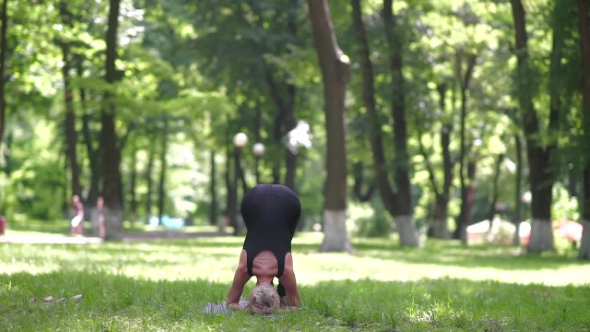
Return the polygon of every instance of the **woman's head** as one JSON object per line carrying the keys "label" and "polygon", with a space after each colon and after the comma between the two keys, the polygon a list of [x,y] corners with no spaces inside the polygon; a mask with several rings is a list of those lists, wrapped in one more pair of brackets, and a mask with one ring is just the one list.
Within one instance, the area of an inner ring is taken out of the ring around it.
{"label": "woman's head", "polygon": [[249,307],[251,314],[260,314],[267,315],[280,308],[280,298],[278,294],[272,285],[268,284],[260,284],[255,287],[249,294],[249,299],[250,303]]}

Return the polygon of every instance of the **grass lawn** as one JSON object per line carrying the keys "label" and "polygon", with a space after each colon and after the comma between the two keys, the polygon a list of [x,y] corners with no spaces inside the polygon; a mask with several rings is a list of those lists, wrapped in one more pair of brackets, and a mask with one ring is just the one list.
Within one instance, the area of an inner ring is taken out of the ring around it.
{"label": "grass lawn", "polygon": [[[322,236],[318,234],[301,234],[294,241],[294,263],[305,306],[301,311],[274,317],[255,317],[245,313],[210,315],[201,313],[207,302],[224,302],[234,272],[242,242],[241,238],[208,238],[140,243],[61,245],[0,244],[0,331],[350,331],[590,331],[590,265],[574,260],[575,253],[519,257],[517,248],[479,246],[464,248],[457,244],[431,241],[421,250],[399,249],[395,241],[382,239],[357,239],[353,242],[358,251],[355,255],[316,253]],[[45,304],[42,299],[48,296],[68,299],[59,303]],[[76,303],[69,298],[82,294],[82,299]],[[252,280],[245,291],[245,295],[255,285]]]}

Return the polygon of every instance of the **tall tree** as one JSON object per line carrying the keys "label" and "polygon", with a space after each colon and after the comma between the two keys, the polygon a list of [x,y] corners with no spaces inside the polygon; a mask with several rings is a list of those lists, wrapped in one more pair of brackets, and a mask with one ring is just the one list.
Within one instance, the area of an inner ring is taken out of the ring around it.
{"label": "tall tree", "polygon": [[[86,198],[87,206],[91,207],[95,207],[97,199],[99,195],[99,190],[101,175],[100,153],[99,146],[95,146],[96,137],[93,134],[90,128],[91,116],[87,101],[87,94],[86,89],[82,86],[80,86],[79,91],[80,103],[81,101],[82,114],[81,118],[82,122],[82,139],[86,149],[86,153],[89,163],[90,174],[91,176],[90,187]],[[80,54],[75,54],[74,59],[76,63],[76,72],[79,79],[84,78],[84,57]]]}
{"label": "tall tree", "polygon": [[[583,103],[582,112],[584,120],[584,138],[587,143],[590,138],[590,16],[590,6],[586,0],[577,0],[578,7],[580,40],[582,60],[582,76],[583,80],[582,87],[582,91]],[[590,160],[586,152],[586,164],[583,171],[584,183],[584,193],[582,221],[583,225],[582,243],[579,250],[578,257],[585,260],[590,260]]]}
{"label": "tall tree", "polygon": [[492,200],[490,204],[488,215],[488,220],[491,222],[496,214],[497,211],[496,206],[497,205],[500,191],[499,186],[499,180],[501,172],[501,167],[503,163],[505,157],[505,153],[499,153],[497,157],[495,165],[494,175],[492,183]]}
{"label": "tall tree", "polygon": [[410,179],[410,165],[407,144],[408,136],[407,129],[405,93],[405,80],[403,74],[403,58],[402,53],[404,45],[403,37],[393,12],[393,0],[384,0],[382,15],[386,41],[389,53],[389,68],[391,72],[391,109],[394,126],[394,145],[395,149],[394,166],[394,177],[397,190],[393,198],[392,215],[396,223],[400,237],[401,244],[407,246],[421,246],[419,235],[417,231],[414,219]]}
{"label": "tall tree", "polygon": [[217,174],[216,167],[216,151],[213,149],[211,149],[209,158],[210,166],[210,179],[209,177],[210,185],[210,195],[211,197],[209,209],[209,223],[212,225],[218,225],[218,210],[217,187],[217,183],[216,178]]}
{"label": "tall tree", "polygon": [[[458,218],[457,227],[454,234],[455,238],[459,238],[463,244],[467,244],[467,235],[466,231],[471,219],[471,208],[473,204],[474,179],[475,175],[476,162],[472,155],[470,158],[471,142],[466,143],[467,96],[469,87],[477,57],[473,54],[466,54],[462,51],[458,51],[456,55],[456,75],[459,82],[461,99],[460,104],[461,113],[460,118],[460,142],[459,165],[459,172],[461,196],[461,210]],[[463,58],[465,58],[467,67],[463,73]],[[465,171],[467,165],[467,175]],[[468,161],[465,160],[470,157]]]}
{"label": "tall tree", "polygon": [[6,62],[7,46],[7,23],[8,19],[7,6],[8,0],[3,0],[2,7],[0,15],[1,22],[0,41],[0,147],[2,144],[5,130],[6,112],[5,88],[5,84],[6,80],[4,79],[5,75]]}
{"label": "tall tree", "polygon": [[161,224],[164,213],[166,198],[166,186],[167,160],[167,156],[169,133],[169,121],[164,115],[163,121],[163,125],[161,135],[160,137],[161,141],[160,158],[160,173],[158,185],[158,216]]}
{"label": "tall tree", "polygon": [[[428,175],[435,197],[434,222],[428,236],[441,239],[446,239],[450,237],[448,226],[448,208],[450,197],[450,191],[453,179],[454,162],[450,152],[451,133],[453,129],[452,119],[444,121],[441,127],[440,134],[440,146],[442,151],[443,167],[443,180],[441,189],[435,174],[434,168],[430,160],[430,156],[425,147],[422,141],[423,133],[418,128],[418,142],[420,151],[425,161],[425,165]],[[445,83],[437,84],[437,89],[439,96],[439,109],[444,112],[446,105],[446,96],[447,86]]]}
{"label": "tall tree", "polygon": [[[367,119],[370,145],[371,147],[377,186],[378,191],[386,206],[393,201],[393,193],[389,184],[388,175],[386,170],[382,131],[379,122],[377,112],[375,84],[373,64],[370,58],[370,50],[362,15],[362,8],[360,0],[351,0],[353,20],[357,49],[362,75],[362,95],[363,105],[367,110]],[[355,167],[355,178],[360,178],[355,180],[355,192],[358,191],[360,197],[360,188],[362,184],[362,180],[363,163],[358,163]]]}
{"label": "tall tree", "polygon": [[320,249],[324,251],[349,251],[353,249],[350,243],[346,229],[347,163],[345,117],[345,103],[346,87],[350,72],[350,60],[341,50],[337,41],[327,0],[308,0],[309,11],[314,41],[322,74],[323,82],[325,121],[327,137],[326,171],[324,217],[324,239]]}
{"label": "tall tree", "polygon": [[[393,191],[389,183],[389,177],[386,168],[386,163],[384,150],[383,135],[377,113],[377,107],[375,97],[375,84],[373,68],[373,64],[370,58],[370,51],[362,16],[362,8],[360,0],[351,0],[353,20],[355,29],[355,34],[360,62],[362,75],[362,87],[363,104],[367,110],[367,115],[369,134],[369,139],[371,147],[377,183],[377,188],[384,205],[390,214],[394,215],[396,208],[396,195]],[[405,242],[401,231],[400,234],[400,240],[403,246]]]}
{"label": "tall tree", "polygon": [[153,185],[153,174],[155,155],[155,149],[153,145],[154,144],[150,144],[148,148],[148,161],[145,174],[146,184],[147,189],[146,196],[145,207],[146,219],[147,223],[151,217],[152,213],[152,209]]}
{"label": "tall tree", "polygon": [[[77,151],[77,134],[75,126],[76,120],[74,111],[73,98],[71,86],[71,78],[70,71],[72,67],[71,62],[70,41],[62,40],[58,42],[62,52],[62,58],[63,62],[62,69],[62,77],[64,85],[64,95],[66,112],[65,119],[66,147],[66,154],[69,161],[69,166],[71,174],[71,185],[72,195],[77,195],[81,200],[80,170]],[[60,16],[65,26],[72,28],[72,15],[68,10],[67,3],[62,1],[59,6]]]}
{"label": "tall tree", "polygon": [[132,146],[131,162],[129,166],[130,168],[130,180],[129,185],[130,205],[130,220],[133,224],[138,220],[138,216],[137,212],[138,208],[138,204],[136,191],[137,183],[137,156],[138,152],[136,139],[134,140]]}
{"label": "tall tree", "polygon": [[531,235],[528,247],[529,252],[538,252],[554,249],[553,231],[551,225],[552,182],[553,178],[550,166],[550,148],[545,147],[539,139],[540,131],[539,121],[533,100],[534,81],[532,77],[529,60],[528,39],[526,24],[526,14],[521,0],[511,0],[511,5],[515,31],[515,51],[517,59],[517,72],[516,79],[519,108],[526,140],[526,149],[529,167],[529,181],[532,195],[531,208],[532,219],[531,226]]}
{"label": "tall tree", "polygon": [[513,222],[516,227],[516,231],[514,235],[513,242],[514,245],[519,245],[520,242],[519,231],[522,213],[522,184],[523,164],[524,160],[523,155],[522,141],[520,133],[515,133],[513,137],[514,137],[516,154],[516,181],[514,201],[514,215]]}
{"label": "tall tree", "polygon": [[[122,194],[120,171],[120,153],[117,144],[117,136],[115,128],[115,113],[116,109],[113,90],[106,90],[104,98],[106,103],[103,107],[101,114],[101,119],[102,127],[100,141],[102,156],[103,182],[104,210],[105,230],[106,228],[105,240],[121,240],[123,228],[123,210],[121,192]],[[119,20],[120,0],[109,0],[108,26],[106,34],[106,57],[105,68],[106,70],[105,79],[107,83],[112,84],[117,81],[116,58],[117,60],[117,32],[119,24]]]}

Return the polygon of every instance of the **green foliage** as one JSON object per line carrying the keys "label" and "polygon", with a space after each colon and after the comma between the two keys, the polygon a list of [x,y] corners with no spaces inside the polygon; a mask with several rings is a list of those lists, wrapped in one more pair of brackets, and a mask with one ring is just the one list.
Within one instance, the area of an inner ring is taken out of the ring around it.
{"label": "green foliage", "polygon": [[[104,92],[113,92],[117,114],[116,128],[121,149],[124,196],[129,199],[131,168],[137,169],[136,191],[142,217],[148,191],[146,177],[149,150],[159,160],[162,124],[168,120],[172,127],[166,156],[170,166],[165,186],[166,214],[194,215],[204,223],[209,205],[209,152],[217,151],[218,202],[225,204],[226,149],[235,133],[242,131],[254,142],[257,110],[261,113],[260,141],[266,145],[266,153],[260,160],[260,173],[264,183],[272,179],[272,166],[278,163],[283,174],[285,146],[274,138],[274,123],[279,111],[277,96],[285,98],[288,84],[296,86],[295,118],[309,121],[314,136],[312,148],[299,154],[296,182],[307,226],[322,220],[325,153],[324,104],[321,79],[305,1],[254,1],[122,1],[117,66],[120,80],[114,84],[104,82],[105,41],[108,7],[107,1],[34,1],[30,5],[21,0],[8,2],[9,25],[6,97],[10,130],[16,136],[11,146],[0,146],[0,214],[24,213],[38,218],[61,218],[61,205],[69,196],[69,173],[63,156],[65,144],[64,126],[65,102],[63,87],[61,41],[70,44],[72,54],[70,78],[78,137],[78,152],[82,185],[87,192],[92,179],[81,117],[87,115],[91,147],[97,151],[100,128],[100,111],[105,108]],[[514,76],[516,61],[510,2],[472,2],[463,0],[421,1],[394,1],[394,12],[398,19],[398,34],[405,44],[402,53],[406,83],[405,93],[415,209],[413,214],[419,225],[426,225],[432,217],[435,197],[417,140],[421,138],[440,187],[443,180],[441,134],[444,125],[451,125],[450,157],[456,161],[459,153],[457,55],[477,54],[477,60],[467,95],[467,145],[478,139],[477,192],[473,221],[487,216],[497,155],[506,154],[499,179],[499,201],[514,209],[516,184],[514,136],[523,134],[517,110]],[[535,107],[539,115],[542,143],[558,142],[559,148],[554,160],[557,184],[570,175],[578,182],[589,146],[583,138],[584,130],[580,114],[580,56],[576,6],[565,0],[525,2]],[[350,6],[336,1],[328,1],[339,43],[352,62],[346,102],[347,114],[349,171],[355,162],[364,162],[367,184],[374,180],[362,95],[362,83]],[[388,170],[394,157],[390,62],[381,15],[383,1],[361,1],[374,70],[377,110],[383,133]],[[374,201],[369,205],[350,204],[351,224],[358,235],[381,235],[389,232],[392,223],[379,202]],[[575,208],[559,186],[554,195],[554,218],[576,218]],[[546,132],[552,91],[559,91],[561,128],[556,132]],[[458,166],[454,169],[449,208],[449,221],[459,215]],[[254,160],[250,143],[242,155],[247,179],[252,185]],[[441,108],[437,85],[447,84],[446,105]],[[58,10],[63,2],[72,16],[69,23]],[[560,57],[552,53],[555,38],[562,41]],[[156,160],[151,174],[155,184],[161,165]],[[81,58],[81,75],[77,70],[77,56]],[[132,155],[136,149],[138,157],[133,166]],[[86,94],[85,101],[80,97],[81,88]]]}
{"label": "green foliage", "polygon": [[60,198],[65,196],[64,179],[66,175],[63,169],[63,159],[60,160],[59,146],[52,145],[50,140],[54,137],[55,125],[46,121],[39,121],[35,125],[32,135],[24,132],[15,134],[13,146],[12,162],[19,166],[9,177],[1,180],[0,184],[3,188],[2,193],[2,202],[0,207],[9,218],[16,213],[25,213],[34,218],[49,219],[56,219],[62,216],[62,207]]}
{"label": "green foliage", "polygon": [[563,184],[559,183],[553,186],[553,191],[552,214],[552,220],[560,222],[566,220],[580,221],[581,220],[580,216],[579,201],[577,198],[570,196],[567,190]]}
{"label": "green foliage", "polygon": [[349,207],[350,211],[349,224],[351,225],[350,230],[355,236],[364,237],[382,237],[387,238],[390,236],[392,228],[392,219],[388,212],[386,211],[380,198],[376,194],[369,204],[354,204]]}

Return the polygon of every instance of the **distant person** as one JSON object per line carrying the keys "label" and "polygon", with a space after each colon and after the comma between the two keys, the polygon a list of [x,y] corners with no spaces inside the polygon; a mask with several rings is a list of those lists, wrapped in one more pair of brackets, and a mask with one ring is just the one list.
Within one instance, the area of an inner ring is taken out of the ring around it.
{"label": "distant person", "polygon": [[72,205],[72,213],[73,217],[71,220],[71,228],[70,230],[71,236],[79,235],[83,235],[83,224],[84,210],[84,206],[80,199],[78,195],[74,195]]}
{"label": "distant person", "polygon": [[99,237],[104,239],[105,235],[105,225],[103,209],[104,205],[104,201],[103,197],[99,195],[97,198],[96,209],[97,216],[98,222]]}
{"label": "distant person", "polygon": [[[296,282],[291,251],[291,242],[301,214],[301,205],[298,196],[286,186],[275,184],[261,184],[249,191],[244,198],[241,204],[241,211],[247,231],[243,247],[232,285],[227,298],[227,307],[231,309],[248,309],[255,314],[269,314],[283,307],[295,309],[300,305],[301,299]],[[249,295],[249,306],[240,305],[240,299],[245,285],[254,275],[257,279],[256,286]],[[277,291],[273,288],[275,276],[278,280]]]}

